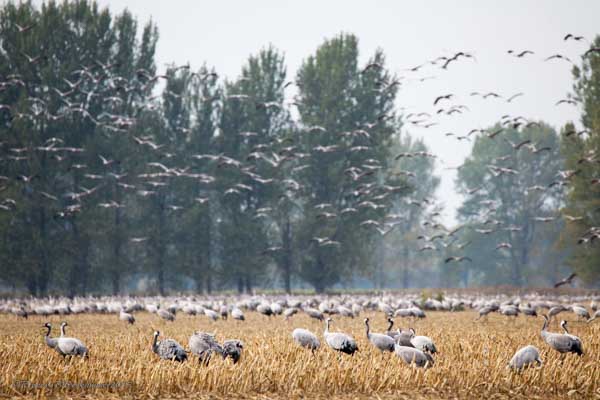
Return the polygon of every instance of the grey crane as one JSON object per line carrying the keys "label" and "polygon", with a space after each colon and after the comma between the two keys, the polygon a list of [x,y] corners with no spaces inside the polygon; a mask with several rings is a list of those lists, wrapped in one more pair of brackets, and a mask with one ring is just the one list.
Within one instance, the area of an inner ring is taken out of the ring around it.
{"label": "grey crane", "polygon": [[232,317],[237,320],[245,320],[245,318],[244,314],[241,309],[237,308],[239,307],[234,307],[233,309],[232,307],[231,313]]}
{"label": "grey crane", "polygon": [[517,317],[520,311],[516,306],[512,305],[506,305],[501,307],[500,307],[499,311],[502,315],[509,316]]}
{"label": "grey crane", "polygon": [[284,318],[287,320],[298,312],[298,309],[294,307],[289,307],[291,308],[286,308],[283,312]]}
{"label": "grey crane", "polygon": [[366,336],[371,343],[378,349],[382,352],[387,351],[393,352],[395,343],[393,338],[385,334],[377,333],[370,333],[369,318],[364,319],[366,330]]}
{"label": "grey crane", "polygon": [[597,310],[593,315],[587,322],[589,323],[594,321],[595,319],[600,318],[600,310]]}
{"label": "grey crane", "polygon": [[536,317],[537,315],[536,309],[534,308],[528,303],[527,305],[520,306],[519,309],[521,313],[528,316],[532,316]]}
{"label": "grey crane", "polygon": [[189,338],[189,347],[192,353],[199,357],[199,363],[208,364],[213,353],[223,355],[223,348],[216,340],[214,335],[205,332],[195,331],[193,335]]}
{"label": "grey crane", "polygon": [[337,312],[341,315],[345,317],[354,318],[354,314],[352,310],[349,308],[341,305],[337,307]]}
{"label": "grey crane", "polygon": [[20,317],[24,319],[27,319],[28,317],[28,313],[24,307],[22,306],[18,308],[13,308],[11,311],[15,316]]}
{"label": "grey crane", "polygon": [[323,313],[320,311],[316,309],[312,308],[306,308],[305,307],[304,312],[312,318],[314,318],[321,321],[324,319]]}
{"label": "grey crane", "polygon": [[482,318],[482,317],[486,317],[487,320],[488,313],[489,314],[498,310],[499,307],[495,305],[491,305],[489,306],[485,306],[478,310],[479,314],[479,317],[476,319],[478,320]]}
{"label": "grey crane", "polygon": [[135,323],[135,319],[133,315],[125,311],[125,307],[123,306],[119,314],[119,319],[122,321],[124,321],[130,324],[134,324]]}
{"label": "grey crane", "polygon": [[[547,316],[543,314],[544,320],[544,324],[542,328],[541,335],[545,342],[551,347],[560,353],[567,353],[572,352],[582,356],[583,352],[581,342],[577,337],[567,334],[563,334],[550,332],[546,331],[549,320]],[[562,327],[565,329],[566,324]]]}
{"label": "grey crane", "polygon": [[395,311],[394,314],[395,317],[400,317],[404,318],[408,317],[412,317],[413,315],[412,309],[408,308],[402,308]]}
{"label": "grey crane", "polygon": [[411,341],[414,337],[415,336],[415,332],[413,328],[410,328],[406,331],[404,331],[399,328],[397,330],[398,335],[395,339],[395,340],[398,345],[408,347],[413,347]]}
{"label": "grey crane", "polygon": [[56,338],[52,338],[50,337],[52,325],[48,322],[44,324],[44,326],[47,330],[44,339],[47,346],[52,349],[56,349],[55,348],[57,344],[57,340]]}
{"label": "grey crane", "polygon": [[528,367],[532,366],[533,364],[542,365],[542,361],[539,354],[539,350],[535,346],[529,345],[518,350],[511,359],[508,364],[509,368],[516,370],[521,370]]}
{"label": "grey crane", "polygon": [[281,315],[283,311],[283,307],[278,303],[275,302],[270,305],[271,310],[274,315]]}
{"label": "grey crane", "polygon": [[159,308],[157,311],[157,314],[164,320],[173,322],[175,319],[175,314],[174,314],[167,310]]}
{"label": "grey crane", "polygon": [[314,351],[320,347],[320,342],[316,335],[308,330],[301,328],[297,328],[293,330],[292,335],[293,340],[301,346],[310,349]]}
{"label": "grey crane", "polygon": [[437,353],[437,349],[432,339],[426,336],[416,335],[409,340],[412,346],[426,353],[428,352],[432,354]]}
{"label": "grey crane", "polygon": [[326,342],[331,349],[351,355],[358,350],[357,344],[354,339],[350,336],[344,333],[338,332],[330,332],[329,329],[330,323],[332,320],[331,318],[327,318],[325,324],[324,337]]}
{"label": "grey crane", "polygon": [[219,313],[211,309],[206,308],[205,310],[204,308],[204,313],[206,316],[214,321],[217,321],[219,318]]}
{"label": "grey crane", "polygon": [[413,317],[418,318],[426,318],[426,315],[424,311],[417,307],[411,307],[410,310]]}
{"label": "grey crane", "polygon": [[65,333],[65,327],[68,326],[67,322],[63,322],[61,325],[61,336],[56,339],[56,343],[55,350],[64,357],[67,356],[82,356],[88,358],[89,356],[89,352],[87,348],[82,341],[76,338],[67,337]]}
{"label": "grey crane", "polygon": [[234,339],[230,339],[223,342],[223,357],[225,360],[228,356],[232,359],[234,364],[238,362],[241,356],[243,349],[243,342],[239,340]]}
{"label": "grey crane", "polygon": [[433,367],[434,361],[431,355],[413,347],[401,346],[396,344],[394,351],[397,356],[402,359],[405,363],[409,364],[413,364],[418,367],[425,368]]}
{"label": "grey crane", "polygon": [[571,305],[571,310],[577,315],[579,319],[583,319],[586,320],[590,318],[590,315],[586,308],[578,305],[573,305],[572,307]]}
{"label": "grey crane", "polygon": [[567,322],[566,320],[562,320],[560,324],[560,325],[563,329],[565,333],[576,345],[575,345],[581,352],[581,354],[577,353],[580,355],[584,354],[583,353],[582,344],[581,339],[577,336],[570,334],[567,328]]}
{"label": "grey crane", "polygon": [[270,316],[274,313],[273,312],[270,305],[268,304],[261,304],[257,306],[256,310],[260,313],[266,316]]}
{"label": "grey crane", "polygon": [[161,358],[167,360],[172,360],[182,362],[187,359],[187,353],[180,344],[176,341],[172,339],[168,339],[157,341],[160,334],[160,331],[155,331],[153,336],[152,351],[156,354]]}
{"label": "grey crane", "polygon": [[229,311],[227,306],[226,305],[222,305],[220,308],[220,314],[222,319],[226,320],[228,317],[228,315]]}
{"label": "grey crane", "polygon": [[548,312],[547,315],[550,321],[554,316],[555,316],[562,312],[569,310],[564,306],[562,305],[556,305],[558,306],[551,307]]}

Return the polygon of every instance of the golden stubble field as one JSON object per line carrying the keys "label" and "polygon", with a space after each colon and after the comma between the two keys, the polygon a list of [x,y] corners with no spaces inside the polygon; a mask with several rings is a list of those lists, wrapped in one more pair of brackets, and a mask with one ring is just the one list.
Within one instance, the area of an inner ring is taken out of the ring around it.
{"label": "golden stubble field", "polygon": [[[352,334],[357,340],[360,350],[354,357],[338,354],[324,346],[314,354],[296,346],[290,335],[295,327],[304,327],[316,333],[322,342],[323,324],[305,315],[296,315],[289,322],[280,317],[266,317],[253,312],[246,312],[246,321],[222,320],[213,322],[204,317],[178,315],[174,323],[163,322],[155,314],[136,313],[137,323],[133,326],[126,325],[114,315],[90,315],[41,317],[19,320],[12,316],[0,315],[0,397],[139,398],[167,397],[172,398],[363,398],[367,397],[424,399],[431,398],[600,398],[600,322],[589,324],[576,322],[573,314],[563,314],[570,322],[571,333],[582,338],[585,354],[582,358],[573,355],[561,356],[542,342],[539,334],[543,319],[520,316],[515,320],[493,314],[487,322],[475,322],[475,312],[429,312],[426,319],[412,323],[396,318],[401,327],[413,326],[419,334],[431,336],[439,350],[434,367],[426,371],[408,366],[391,353],[382,354],[371,347],[365,336],[363,318],[369,315],[373,332],[381,332],[387,327],[382,313],[365,313],[355,320],[335,316],[332,328]],[[152,331],[158,328],[164,337],[174,338],[187,348],[188,338],[195,329],[214,332],[220,342],[230,337],[244,340],[244,353],[238,365],[214,357],[209,366],[199,365],[195,358],[180,364],[159,359],[151,350]],[[69,321],[68,335],[82,339],[92,353],[89,360],[65,360],[44,344],[42,323],[50,320],[56,328],[63,319]],[[505,366],[516,350],[529,343],[540,348],[544,366],[517,374],[509,371]],[[549,330],[558,331],[557,323]]]}

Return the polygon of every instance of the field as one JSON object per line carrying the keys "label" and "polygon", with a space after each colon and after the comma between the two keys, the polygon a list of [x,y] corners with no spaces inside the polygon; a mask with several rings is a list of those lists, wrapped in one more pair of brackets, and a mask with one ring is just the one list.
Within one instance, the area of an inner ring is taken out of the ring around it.
{"label": "field", "polygon": [[[289,322],[280,317],[266,317],[254,312],[246,312],[246,321],[222,320],[213,322],[204,317],[178,315],[174,323],[164,322],[155,315],[145,312],[136,314],[137,323],[130,327],[113,315],[89,315],[43,317],[34,315],[25,321],[10,315],[0,315],[0,396],[5,397],[150,398],[156,397],[181,398],[365,398],[369,397],[425,399],[432,398],[600,398],[600,323],[589,324],[577,322],[573,314],[567,315],[572,333],[582,338],[585,354],[582,358],[572,355],[563,357],[543,343],[539,334],[543,319],[520,316],[515,320],[492,314],[487,322],[475,322],[476,312],[430,312],[424,320],[412,322],[396,318],[401,327],[413,326],[419,334],[431,336],[439,350],[432,369],[423,370],[407,366],[393,354],[382,354],[372,348],[365,337],[363,318],[369,315],[373,332],[385,331],[386,323],[382,313],[366,313],[355,319],[335,317],[331,328],[352,334],[357,340],[360,350],[355,356],[339,355],[325,346],[314,354],[295,345],[289,333],[296,327],[304,327],[316,333],[322,341],[323,324],[305,315],[295,315]],[[238,365],[214,357],[209,366],[199,365],[196,358],[182,364],[160,360],[151,350],[152,331],[159,329],[163,337],[174,338],[187,348],[189,335],[195,330],[214,332],[220,342],[231,337],[241,339],[246,347]],[[64,318],[69,321],[68,335],[80,338],[90,348],[91,358],[66,360],[44,345],[42,324],[48,320],[56,327]],[[532,343],[541,350],[544,367],[515,374],[505,367],[517,348]],[[553,324],[550,330],[555,331],[559,328]]]}

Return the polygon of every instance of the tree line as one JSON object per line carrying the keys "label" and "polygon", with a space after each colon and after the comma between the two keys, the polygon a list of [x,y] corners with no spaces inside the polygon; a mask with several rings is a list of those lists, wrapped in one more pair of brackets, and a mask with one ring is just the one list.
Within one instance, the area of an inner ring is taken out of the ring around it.
{"label": "tree line", "polygon": [[[579,207],[590,192],[558,183],[544,192],[527,189],[543,180],[546,185],[582,152],[591,152],[595,111],[592,104],[583,120],[590,132],[569,142],[542,121],[526,127],[500,120],[498,126],[506,129],[504,147],[495,145],[483,134],[477,137],[472,154],[459,173],[457,186],[466,194],[458,229],[439,223],[441,208],[434,195],[440,180],[434,175],[435,159],[423,142],[409,136],[395,102],[400,80],[387,66],[384,52],[378,49],[363,66],[359,62],[359,39],[348,33],[326,40],[304,60],[294,77],[289,77],[283,53],[271,45],[248,57],[236,79],[225,79],[211,66],[170,65],[165,71],[158,71],[154,61],[159,29],[151,22],[142,27],[129,11],[114,15],[91,0],[57,3],[7,2],[0,11],[0,280],[5,290],[41,296],[55,294],[119,293],[234,290],[251,293],[255,288],[312,288],[319,293],[337,285],[370,287],[453,286],[510,282],[521,285],[539,282],[528,278],[536,274],[547,282],[564,272],[569,262],[591,285],[598,279],[592,243],[577,247],[560,241],[563,233],[576,228],[579,235],[594,224],[592,219],[573,225],[559,219],[546,223],[536,220]],[[494,160],[523,138],[552,147],[551,154],[538,155],[532,150],[513,152],[519,176],[491,168],[510,168]],[[576,96],[592,98],[596,78],[591,64],[576,72]],[[478,231],[494,225],[511,248],[494,249],[498,239]],[[445,264],[446,257],[467,252],[473,263]],[[491,196],[498,204],[485,202]]]}

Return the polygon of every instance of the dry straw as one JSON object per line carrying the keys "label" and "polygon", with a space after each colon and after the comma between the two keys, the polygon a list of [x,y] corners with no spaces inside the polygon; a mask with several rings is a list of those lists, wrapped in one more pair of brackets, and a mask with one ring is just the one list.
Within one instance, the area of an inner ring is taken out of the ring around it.
{"label": "dry straw", "polygon": [[[416,328],[417,333],[432,337],[438,348],[434,367],[426,371],[407,366],[392,353],[382,354],[370,345],[364,334],[363,318],[335,318],[335,329],[352,334],[358,342],[359,350],[354,356],[339,354],[324,346],[314,353],[295,345],[290,336],[295,327],[308,328],[322,338],[323,325],[305,315],[297,315],[287,322],[281,317],[267,317],[248,311],[246,321],[210,321],[206,318],[178,315],[174,323],[166,322],[149,313],[136,314],[136,325],[129,326],[113,315],[90,315],[68,316],[70,335],[80,338],[90,349],[90,360],[66,360],[44,345],[42,324],[48,319],[36,316],[24,321],[8,315],[0,315],[0,394],[7,396],[113,398],[192,397],[199,398],[365,398],[370,397],[391,398],[600,398],[600,323],[588,324],[570,321],[571,333],[582,338],[585,354],[582,358],[572,355],[561,356],[541,341],[540,334],[543,319],[519,316],[516,320],[493,314],[487,322],[475,322],[476,314],[472,312],[449,313],[431,312],[426,319],[413,322],[398,320],[400,326]],[[244,351],[241,361],[235,365],[214,357],[209,366],[200,365],[194,357],[184,364],[161,360],[150,350],[153,329],[159,329],[163,337],[174,338],[187,348],[188,338],[194,330],[214,331],[219,341],[235,337],[244,341]],[[533,344],[541,350],[544,366],[517,374],[507,370],[507,364],[516,350],[527,344]],[[374,333],[384,331],[387,324],[382,314],[368,313]],[[63,317],[48,318],[57,327]],[[550,330],[559,330],[555,324]]]}

